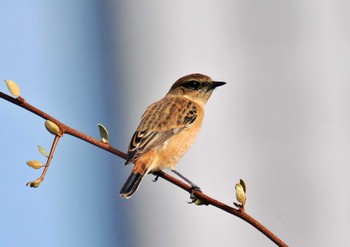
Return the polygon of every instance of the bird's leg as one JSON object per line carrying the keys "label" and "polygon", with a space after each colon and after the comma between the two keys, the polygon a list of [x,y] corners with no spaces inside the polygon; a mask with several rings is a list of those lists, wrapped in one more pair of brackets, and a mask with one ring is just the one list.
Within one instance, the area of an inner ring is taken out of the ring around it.
{"label": "bird's leg", "polygon": [[174,173],[179,177],[189,184],[190,186],[191,184],[191,193],[190,197],[191,201],[187,203],[191,204],[194,203],[194,204],[199,206],[200,205],[209,205],[208,203],[197,197],[194,193],[196,191],[202,192],[201,191],[200,187],[195,184],[191,181],[175,170],[170,170]]}
{"label": "bird's leg", "polygon": [[174,173],[179,177],[189,184],[192,188],[192,190],[201,191],[200,187],[195,184],[191,181],[185,177],[177,171],[175,170],[170,170]]}

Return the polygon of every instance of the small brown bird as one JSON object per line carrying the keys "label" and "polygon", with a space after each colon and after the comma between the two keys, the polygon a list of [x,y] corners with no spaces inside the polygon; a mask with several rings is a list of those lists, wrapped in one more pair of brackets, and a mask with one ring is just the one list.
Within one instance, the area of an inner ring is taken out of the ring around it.
{"label": "small brown bird", "polygon": [[146,174],[158,171],[167,168],[172,171],[194,187],[196,186],[174,169],[178,161],[187,151],[191,146],[199,133],[204,115],[204,106],[207,101],[216,87],[226,84],[225,82],[214,81],[209,77],[198,73],[188,75],[181,78],[176,81],[164,98],[150,105],[142,116],[141,121],[129,144],[126,164],[130,163],[134,163],[134,168],[120,191],[120,195],[125,198],[130,198],[138,188],[142,180]]}

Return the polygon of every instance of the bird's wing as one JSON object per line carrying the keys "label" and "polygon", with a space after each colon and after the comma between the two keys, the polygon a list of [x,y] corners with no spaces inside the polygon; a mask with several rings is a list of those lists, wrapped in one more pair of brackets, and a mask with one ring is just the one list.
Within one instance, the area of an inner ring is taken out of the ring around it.
{"label": "bird's wing", "polygon": [[197,107],[195,103],[187,99],[169,98],[166,97],[161,100],[149,106],[141,118],[141,122],[138,128],[132,137],[128,149],[128,156],[126,164],[135,161],[142,155],[160,146],[169,139],[184,129],[190,127],[197,118]]}

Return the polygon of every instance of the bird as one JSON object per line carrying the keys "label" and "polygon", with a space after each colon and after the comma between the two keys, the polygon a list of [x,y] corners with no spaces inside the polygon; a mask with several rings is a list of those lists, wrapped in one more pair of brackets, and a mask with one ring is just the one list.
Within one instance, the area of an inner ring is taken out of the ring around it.
{"label": "bird", "polygon": [[215,88],[226,84],[226,82],[212,80],[210,77],[199,73],[194,73],[182,77],[173,84],[167,94],[160,100],[150,105],[143,114],[139,125],[132,137],[128,146],[127,158],[125,164],[133,163],[134,166],[129,176],[120,191],[121,197],[128,199],[137,191],[145,175],[165,169],[169,169],[192,186],[194,188],[198,187],[185,177],[175,170],[175,166],[192,145],[200,131],[204,114],[204,107]]}

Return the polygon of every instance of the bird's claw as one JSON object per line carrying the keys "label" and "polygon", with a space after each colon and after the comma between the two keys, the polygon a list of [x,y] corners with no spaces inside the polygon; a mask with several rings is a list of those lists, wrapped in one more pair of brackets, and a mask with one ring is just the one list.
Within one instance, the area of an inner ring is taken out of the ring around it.
{"label": "bird's claw", "polygon": [[202,192],[200,187],[194,184],[191,184],[191,194],[193,194],[193,191],[197,191]]}
{"label": "bird's claw", "polygon": [[187,203],[190,204],[194,204],[200,206],[200,205],[204,205],[208,206],[209,204],[196,196],[194,192],[196,191],[198,192],[202,192],[200,188],[201,187],[199,187],[194,184],[192,184],[191,193],[190,197],[191,201]]}
{"label": "bird's claw", "polygon": [[159,177],[159,175],[155,175],[155,178],[151,181],[156,182],[157,182]]}
{"label": "bird's claw", "polygon": [[237,207],[239,211],[244,211],[245,209],[243,204],[241,204],[233,202],[233,204]]}

